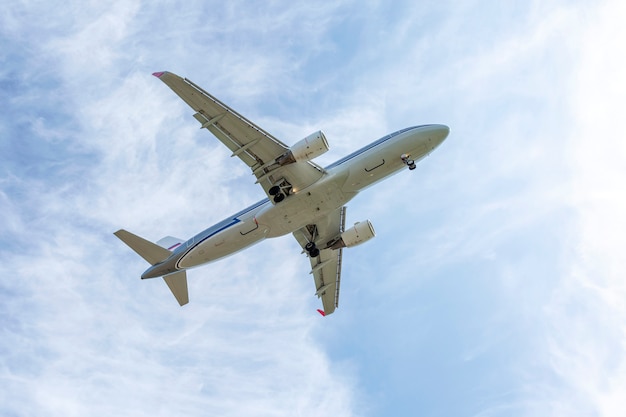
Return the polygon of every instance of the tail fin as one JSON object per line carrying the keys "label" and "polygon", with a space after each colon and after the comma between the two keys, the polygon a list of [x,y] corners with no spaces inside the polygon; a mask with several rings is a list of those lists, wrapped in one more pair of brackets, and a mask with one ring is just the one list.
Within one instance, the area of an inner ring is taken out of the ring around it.
{"label": "tail fin", "polygon": [[173,251],[178,247],[184,242],[182,239],[170,236],[167,236],[163,238],[156,242],[156,244],[169,250],[169,251]]}
{"label": "tail fin", "polygon": [[156,244],[146,240],[123,229],[121,229],[114,233],[114,234],[128,246],[148,262],[152,265],[154,265],[166,259],[171,255],[170,251]]}
{"label": "tail fin", "polygon": [[[144,239],[125,230],[121,229],[114,233],[114,234],[128,246],[148,262],[152,265],[154,265],[168,258],[172,253],[170,250]],[[165,276],[163,278],[178,302],[182,306],[189,302],[186,271],[182,270]]]}

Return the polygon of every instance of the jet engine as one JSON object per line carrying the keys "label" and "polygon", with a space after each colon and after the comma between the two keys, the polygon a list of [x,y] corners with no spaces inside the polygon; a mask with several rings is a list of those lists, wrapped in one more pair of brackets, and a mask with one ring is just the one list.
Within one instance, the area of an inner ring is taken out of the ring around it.
{"label": "jet engine", "polygon": [[352,227],[344,231],[341,235],[339,239],[330,246],[331,249],[337,249],[345,247],[352,247],[358,245],[375,237],[375,232],[372,224],[368,219],[363,222],[358,222]]}
{"label": "jet engine", "polygon": [[329,150],[329,146],[325,136],[321,130],[306,137],[293,145],[287,153],[280,157],[278,161],[281,166],[299,161],[309,161],[323,154]]}

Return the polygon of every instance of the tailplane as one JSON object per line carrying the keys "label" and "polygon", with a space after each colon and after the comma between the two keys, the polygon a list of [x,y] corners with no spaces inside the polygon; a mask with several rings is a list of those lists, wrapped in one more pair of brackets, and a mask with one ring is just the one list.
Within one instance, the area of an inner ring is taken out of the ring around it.
{"label": "tailplane", "polygon": [[128,246],[148,262],[152,265],[154,265],[168,258],[171,254],[171,252],[165,248],[142,238],[123,229],[121,229],[114,233],[114,234]]}
{"label": "tailplane", "polygon": [[[175,248],[181,241],[175,238],[169,237],[160,240],[158,245],[131,233],[123,229],[113,233],[128,246],[153,266],[169,258],[172,252],[165,247],[171,247],[173,242]],[[182,306],[189,302],[186,271],[182,270],[165,276],[163,278],[178,302]]]}
{"label": "tailplane", "polygon": [[186,305],[189,301],[186,271],[182,270],[175,273],[164,276],[163,278],[178,302],[180,306]]}

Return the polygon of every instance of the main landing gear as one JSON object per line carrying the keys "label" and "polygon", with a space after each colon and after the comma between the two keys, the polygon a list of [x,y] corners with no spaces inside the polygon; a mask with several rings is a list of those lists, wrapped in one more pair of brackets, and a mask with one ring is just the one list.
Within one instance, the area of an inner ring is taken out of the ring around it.
{"label": "main landing gear", "polygon": [[416,167],[415,163],[413,159],[410,159],[410,155],[406,154],[402,154],[401,157],[402,161],[409,167],[409,170],[414,170]]}
{"label": "main landing gear", "polygon": [[285,194],[281,192],[280,186],[276,185],[268,189],[268,193],[273,197],[275,203],[278,203],[284,200],[285,196]]}
{"label": "main landing gear", "polygon": [[286,196],[290,194],[291,190],[291,185],[283,179],[278,182],[280,183],[273,186],[268,190],[268,194],[273,197],[274,203],[278,203],[284,200]]}
{"label": "main landing gear", "polygon": [[305,245],[304,249],[308,252],[309,256],[313,258],[319,256],[320,252],[320,251],[316,246],[314,242],[309,242]]}

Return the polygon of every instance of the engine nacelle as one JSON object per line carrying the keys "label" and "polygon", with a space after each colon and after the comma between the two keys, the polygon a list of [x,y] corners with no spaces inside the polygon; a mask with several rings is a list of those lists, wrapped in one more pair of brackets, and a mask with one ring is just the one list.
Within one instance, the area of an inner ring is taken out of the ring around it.
{"label": "engine nacelle", "polygon": [[290,150],[278,160],[281,166],[299,161],[309,161],[323,154],[329,150],[329,146],[325,136],[321,130],[310,135],[291,146]]}
{"label": "engine nacelle", "polygon": [[356,223],[354,226],[344,231],[341,235],[340,239],[331,246],[332,249],[337,249],[345,247],[353,247],[369,240],[375,236],[375,232],[372,223],[368,220]]}

